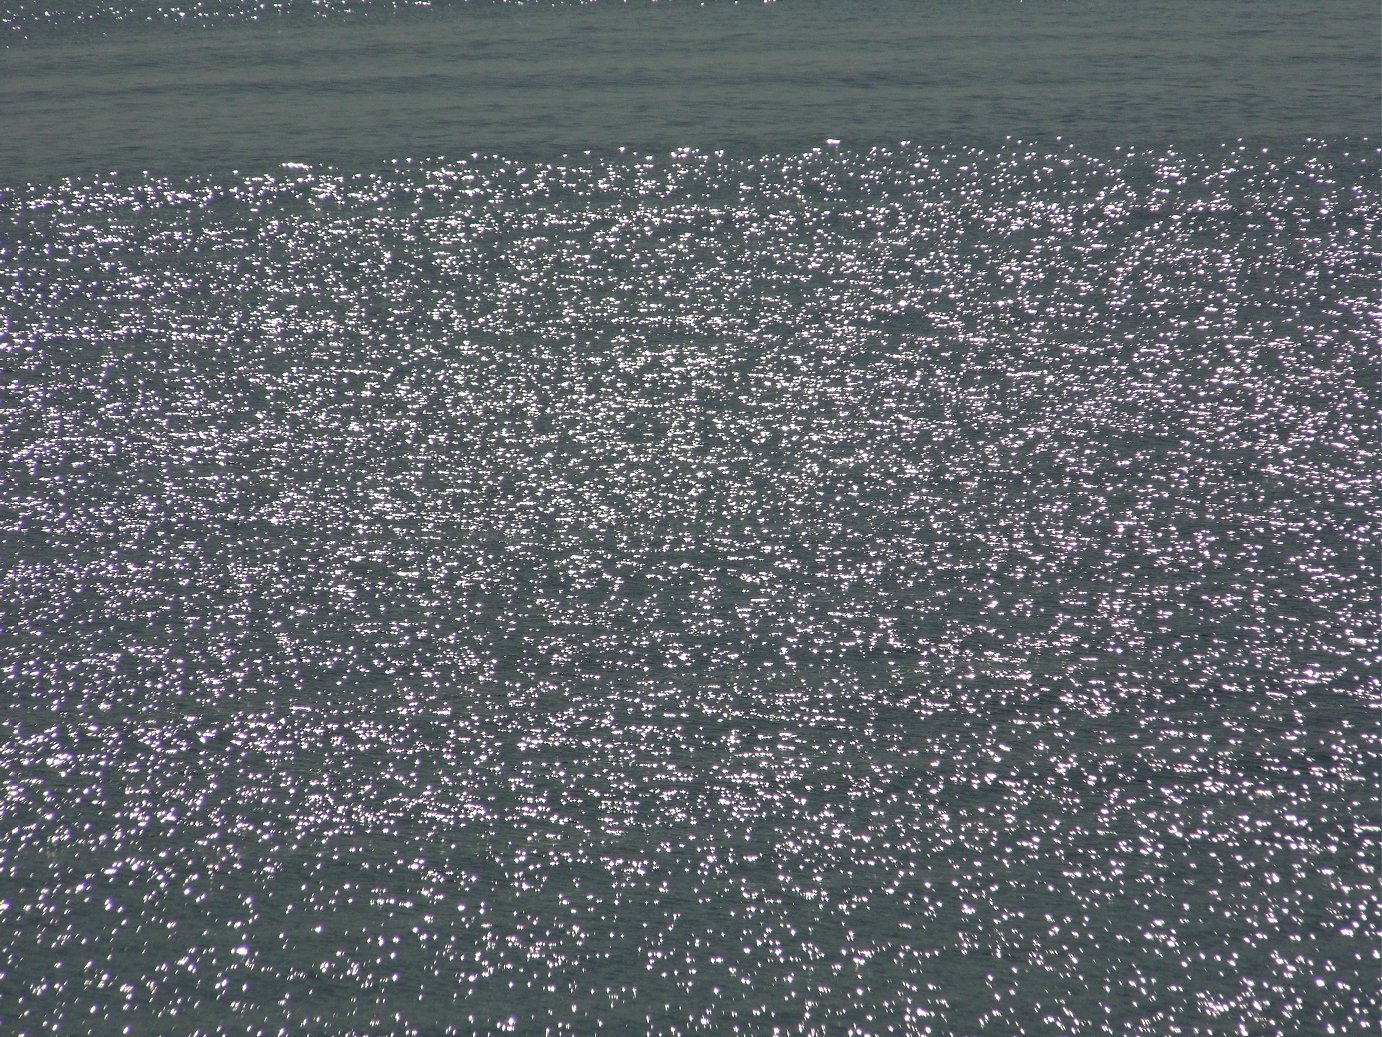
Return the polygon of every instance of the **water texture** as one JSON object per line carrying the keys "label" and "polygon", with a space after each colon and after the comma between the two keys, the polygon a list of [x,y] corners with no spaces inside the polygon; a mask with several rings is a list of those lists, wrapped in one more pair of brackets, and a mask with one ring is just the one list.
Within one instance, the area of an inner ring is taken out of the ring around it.
{"label": "water texture", "polygon": [[1375,480],[1374,205],[1363,190],[1372,157],[1320,146],[1285,160],[1237,149],[1207,158],[917,149],[732,163],[697,154],[577,167],[464,163],[353,177],[297,169],[237,182],[90,184],[11,195],[7,205],[5,481],[4,1001],[9,1028],[224,1032],[491,1032],[511,1018],[519,1031],[812,1032],[1228,1031],[1357,1033],[1376,1008]]}
{"label": "water texture", "polygon": [[199,18],[163,20],[161,7],[137,5],[143,20],[70,23],[85,8],[20,5],[0,59],[0,183],[148,170],[163,177],[266,172],[289,160],[362,172],[394,159],[481,154],[556,163],[565,155],[667,152],[684,147],[751,158],[771,153],[801,153],[833,137],[861,150],[909,141],[993,148],[1009,137],[1052,144],[1058,137],[1104,155],[1122,146],[1202,152],[1239,139],[1290,150],[1304,140],[1376,135],[1382,103],[1382,54],[1376,4],[1162,0],[1134,3],[989,0],[782,0],[774,4],[609,3],[520,7],[484,2],[346,15],[339,3],[322,6],[322,16],[288,15],[246,20],[233,2],[188,6]]}
{"label": "water texture", "polygon": [[[1353,135],[1195,146],[921,139],[875,146],[525,150],[518,135],[503,155],[227,168],[233,157],[166,151],[168,172],[83,173],[49,150],[0,197],[0,1033],[43,1034],[1357,1034],[1379,1019],[1378,471],[1378,148]],[[319,27],[397,26],[426,12],[346,18]],[[100,44],[99,23],[74,20],[47,30]],[[224,10],[206,32],[241,29]],[[1217,114],[1186,137],[1218,135]]]}

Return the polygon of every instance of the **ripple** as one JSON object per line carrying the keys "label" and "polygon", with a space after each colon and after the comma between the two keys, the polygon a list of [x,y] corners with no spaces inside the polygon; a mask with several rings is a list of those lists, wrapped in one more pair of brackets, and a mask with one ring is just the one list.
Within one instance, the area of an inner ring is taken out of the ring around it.
{"label": "ripple", "polygon": [[234,179],[78,179],[3,195],[0,567],[0,833],[0,1005],[16,1032],[376,1033],[775,1032],[1357,1032],[1376,1016],[1376,251],[1375,148],[1322,141],[1286,155],[1233,145],[1213,153],[1048,151],[1012,141],[1001,149],[835,148],[746,160],[693,151],[540,164],[491,159],[400,163],[372,175],[299,165]]}

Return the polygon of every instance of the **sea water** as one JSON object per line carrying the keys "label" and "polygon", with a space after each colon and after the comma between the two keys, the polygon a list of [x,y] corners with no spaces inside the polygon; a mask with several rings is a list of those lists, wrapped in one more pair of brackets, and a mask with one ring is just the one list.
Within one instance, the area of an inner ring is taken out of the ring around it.
{"label": "sea water", "polygon": [[1375,10],[1276,4],[823,4],[416,7],[97,5],[4,11],[0,235],[0,1030],[7,1034],[1348,1034],[1379,1018],[1377,145]]}

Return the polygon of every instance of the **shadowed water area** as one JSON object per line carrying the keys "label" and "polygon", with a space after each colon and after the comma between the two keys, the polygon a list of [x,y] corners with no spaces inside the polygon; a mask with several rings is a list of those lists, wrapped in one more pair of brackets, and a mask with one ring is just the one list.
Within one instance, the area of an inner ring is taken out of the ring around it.
{"label": "shadowed water area", "polygon": [[1215,147],[1241,137],[1266,145],[1376,133],[1381,100],[1377,11],[1366,3],[1302,4],[1294,1],[1140,3],[868,0],[862,3],[784,2],[772,4],[608,3],[520,8],[487,3],[343,12],[340,4],[288,4],[283,15],[249,4],[92,5],[45,18],[26,6],[0,21],[10,39],[0,61],[0,182],[115,170],[175,175],[264,169],[289,160],[357,167],[398,158],[479,153],[548,161],[581,151],[723,149],[745,156],[803,151],[832,136],[861,147],[915,140],[992,147],[1006,136],[1049,141],[1060,135],[1083,146]]}
{"label": "shadowed water area", "polygon": [[400,9],[109,6],[4,12],[1,55],[0,218],[0,1032],[22,1034],[1351,1034],[1378,1019],[1378,234],[1375,12],[1344,3],[1307,22],[1294,5],[794,4]]}

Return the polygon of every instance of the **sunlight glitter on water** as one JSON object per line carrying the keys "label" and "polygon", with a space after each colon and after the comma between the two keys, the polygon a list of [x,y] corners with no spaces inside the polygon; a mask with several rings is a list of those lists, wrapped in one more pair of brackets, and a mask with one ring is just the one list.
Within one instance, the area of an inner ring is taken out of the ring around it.
{"label": "sunlight glitter on water", "polygon": [[1356,1032],[1376,1015],[1376,201],[1366,190],[1376,151],[1321,143],[1286,157],[1236,146],[1211,154],[894,148],[734,160],[691,151],[560,165],[485,160],[406,162],[371,176],[300,167],[231,180],[77,180],[5,194],[0,442],[5,454],[0,813],[0,1018],[15,1032],[392,1032],[939,1033]]}

